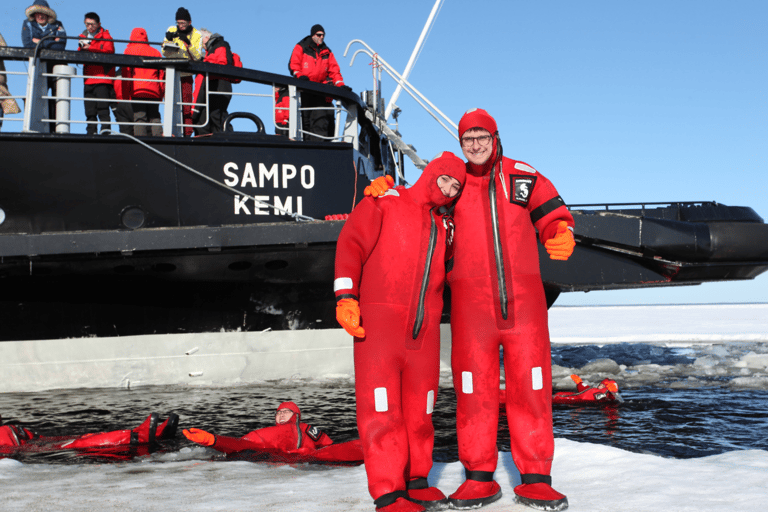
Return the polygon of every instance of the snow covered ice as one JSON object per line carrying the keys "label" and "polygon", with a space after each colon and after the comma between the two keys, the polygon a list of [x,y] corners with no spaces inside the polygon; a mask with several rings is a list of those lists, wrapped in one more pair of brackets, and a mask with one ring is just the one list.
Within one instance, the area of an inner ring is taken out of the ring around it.
{"label": "snow covered ice", "polygon": [[[364,467],[289,466],[237,461],[211,460],[212,450],[200,447],[152,456],[128,463],[59,465],[51,464],[25,464],[9,459],[0,459],[0,511],[63,510],[178,511],[371,511],[375,508],[368,493]],[[654,350],[646,351],[651,360],[625,364],[606,360],[590,363],[595,375],[609,373],[628,386],[659,382],[669,386],[689,382],[716,382],[729,387],[766,390],[768,381],[768,304],[732,306],[648,306],[597,308],[566,307],[552,309],[550,321],[553,345],[589,344],[603,349],[617,343],[652,343],[654,347],[671,348],[693,360],[693,364],[653,364]],[[765,511],[768,494],[768,450],[741,450],[699,458],[675,459],[557,438],[552,472],[554,487],[568,496],[571,511],[598,512],[718,511]],[[488,512],[532,510],[514,503],[513,487],[521,480],[508,452],[500,453],[496,477],[505,493],[500,501],[481,509]],[[436,463],[428,480],[448,494],[463,482],[463,467],[458,463]]]}

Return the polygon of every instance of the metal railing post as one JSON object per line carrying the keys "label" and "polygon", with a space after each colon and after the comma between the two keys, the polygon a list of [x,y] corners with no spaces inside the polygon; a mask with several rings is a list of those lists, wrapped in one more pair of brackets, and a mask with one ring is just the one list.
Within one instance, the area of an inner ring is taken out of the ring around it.
{"label": "metal railing post", "polygon": [[52,72],[57,75],[63,75],[55,77],[55,83],[56,109],[55,116],[56,122],[55,129],[56,133],[70,133],[71,129],[69,124],[70,118],[70,105],[71,101],[68,99],[71,95],[71,76],[76,75],[76,68],[65,64],[55,65]]}
{"label": "metal railing post", "polygon": [[[352,141],[354,150],[359,151],[359,123],[357,114],[357,110],[353,104],[351,109],[342,101],[341,102],[344,107],[346,112],[345,121],[343,132],[344,137],[342,141]],[[339,125],[337,123],[337,131],[340,129]]]}
{"label": "metal railing post", "polygon": [[301,116],[299,112],[300,102],[299,93],[296,86],[290,85],[288,87],[289,103],[289,126],[288,135],[293,140],[302,140],[301,125]]}
{"label": "metal railing post", "polygon": [[23,132],[38,132],[49,131],[41,119],[48,118],[48,101],[41,99],[47,90],[47,78],[42,76],[47,66],[35,57],[30,57],[29,61],[27,87],[24,110]]}
{"label": "metal railing post", "polygon": [[182,101],[181,94],[181,84],[179,75],[174,67],[167,67],[165,70],[165,94],[163,106],[163,135],[167,137],[175,136],[179,137],[183,136],[182,117],[182,107],[178,104]]}

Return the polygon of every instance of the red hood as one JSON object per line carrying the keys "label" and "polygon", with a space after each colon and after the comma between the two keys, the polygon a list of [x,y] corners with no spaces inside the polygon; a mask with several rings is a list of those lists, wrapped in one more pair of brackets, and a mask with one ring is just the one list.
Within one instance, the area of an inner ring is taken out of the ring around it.
{"label": "red hood", "polygon": [[295,403],[291,401],[287,401],[280,404],[276,410],[276,412],[282,409],[289,409],[294,413],[294,417],[291,419],[295,419],[296,424],[300,421],[301,412],[299,408]]}
{"label": "red hood", "polygon": [[429,207],[446,205],[455,199],[444,196],[437,183],[437,178],[442,175],[447,175],[458,180],[463,188],[466,176],[466,169],[464,161],[448,151],[444,151],[430,162],[424,170],[418,180],[409,190],[413,195],[414,200]]}

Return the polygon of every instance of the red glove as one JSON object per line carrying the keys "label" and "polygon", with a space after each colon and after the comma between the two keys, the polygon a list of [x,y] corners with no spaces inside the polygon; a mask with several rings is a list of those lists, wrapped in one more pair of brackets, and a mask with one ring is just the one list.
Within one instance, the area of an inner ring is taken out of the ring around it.
{"label": "red glove", "polygon": [[381,196],[394,186],[394,179],[388,175],[375,178],[371,184],[364,189],[364,196],[371,196],[375,198]]}
{"label": "red glove", "polygon": [[360,325],[360,312],[358,300],[346,298],[338,301],[336,309],[336,318],[339,323],[348,333],[354,337],[365,337],[365,331]]}
{"label": "red glove", "polygon": [[573,252],[575,246],[575,242],[573,234],[569,229],[566,221],[560,221],[557,228],[557,231],[554,237],[546,241],[544,245],[551,259],[564,261],[568,259]]}
{"label": "red glove", "polygon": [[203,430],[195,428],[191,428],[183,430],[183,435],[188,439],[198,444],[205,446],[212,446],[215,441],[215,436],[212,434]]}

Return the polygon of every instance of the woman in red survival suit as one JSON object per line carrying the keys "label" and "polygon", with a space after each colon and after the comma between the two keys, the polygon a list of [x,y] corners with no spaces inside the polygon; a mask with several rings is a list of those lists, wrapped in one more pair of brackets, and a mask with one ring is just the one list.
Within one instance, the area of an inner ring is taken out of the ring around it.
{"label": "woman in red survival suit", "polygon": [[175,437],[179,419],[178,415],[170,413],[167,419],[161,423],[157,413],[151,413],[140,426],[129,430],[120,430],[98,433],[91,433],[79,436],[41,436],[22,426],[13,424],[0,425],[0,453],[12,453],[20,451],[41,452],[64,450],[75,450],[107,456],[112,452],[116,453],[128,447],[134,448],[138,451],[132,455],[148,453],[156,447],[156,442],[161,439],[170,439]]}
{"label": "woman in red survival suit", "polygon": [[275,425],[255,430],[239,438],[216,435],[200,429],[192,428],[183,431],[184,436],[195,443],[210,447],[227,454],[249,450],[271,454],[275,460],[287,462],[319,461],[336,462],[362,462],[363,458],[359,440],[335,444],[329,436],[320,430],[301,421],[301,411],[295,403],[290,401],[279,404],[275,417]]}
{"label": "woman in red survival suit", "polygon": [[336,254],[335,290],[339,323],[354,337],[355,385],[358,429],[362,440],[369,490],[378,511],[410,512],[446,506],[447,499],[441,491],[428,485],[427,477],[431,468],[434,433],[432,418],[439,380],[440,322],[443,306],[443,290],[453,235],[453,221],[446,208],[457,196],[465,180],[464,162],[450,152],[444,152],[428,164],[416,184],[409,188],[396,187],[379,199],[365,198],[353,210],[339,236]]}

